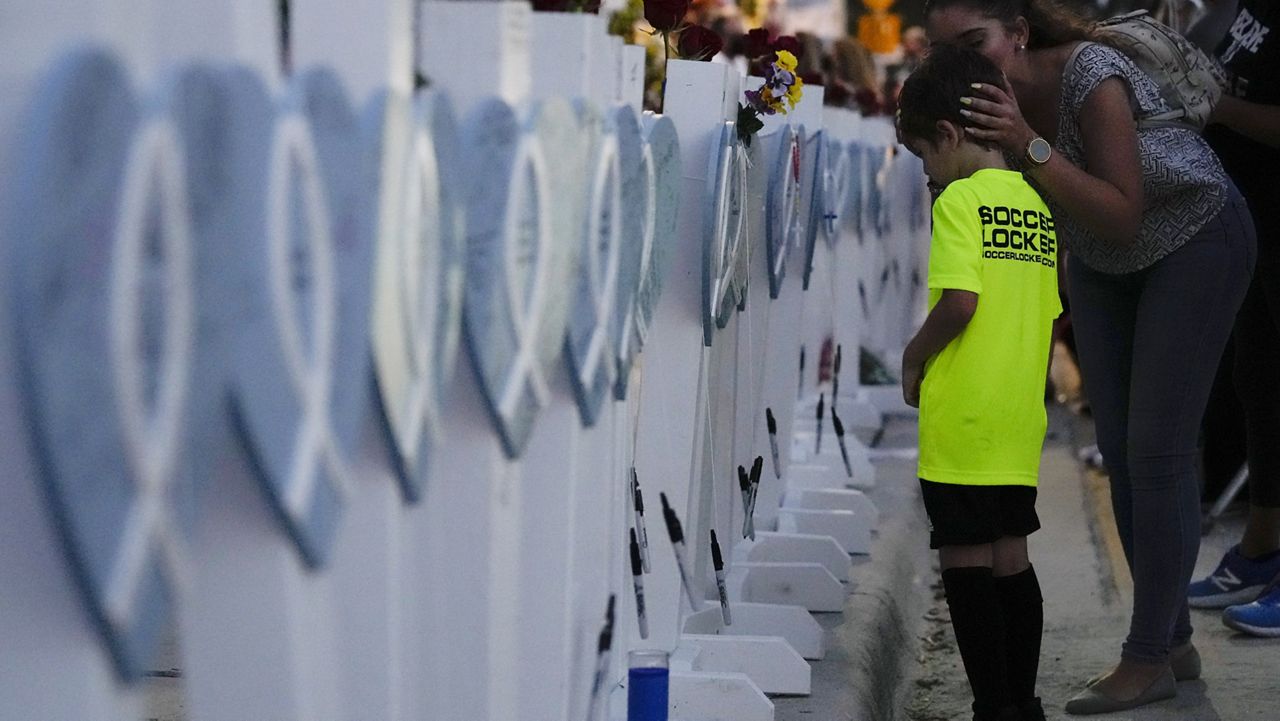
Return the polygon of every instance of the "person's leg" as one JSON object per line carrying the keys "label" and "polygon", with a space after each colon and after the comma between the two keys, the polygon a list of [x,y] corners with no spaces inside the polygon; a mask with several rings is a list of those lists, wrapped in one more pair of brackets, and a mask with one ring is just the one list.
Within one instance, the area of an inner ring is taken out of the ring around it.
{"label": "person's leg", "polygon": [[[1275,441],[1280,435],[1280,385],[1275,376],[1275,368],[1280,362],[1280,216],[1280,212],[1259,213],[1260,233],[1259,263],[1249,295],[1237,326],[1248,325],[1244,332],[1246,338],[1237,357],[1237,382],[1246,411],[1250,478],[1249,483],[1250,511],[1245,533],[1238,548],[1239,554],[1253,560],[1248,567],[1257,583],[1280,572],[1280,450]],[[1232,628],[1255,636],[1280,637],[1280,587],[1273,586],[1253,602],[1227,608],[1223,616],[1224,623]]]}
{"label": "person's leg", "polygon": [[1250,290],[1237,320],[1236,381],[1240,399],[1245,409],[1248,455],[1250,512],[1239,550],[1245,557],[1254,559],[1280,551],[1280,449],[1275,441],[1280,437],[1280,383],[1275,374],[1280,362],[1280,248],[1271,247],[1280,237],[1270,237],[1267,244],[1259,249],[1259,261]]}
{"label": "person's leg", "polygon": [[1252,223],[1243,200],[1233,197],[1217,218],[1183,247],[1144,272],[1144,284],[1136,326],[1130,400],[1128,464],[1133,506],[1133,537],[1134,613],[1122,656],[1127,660],[1149,664],[1167,664],[1169,647],[1185,644],[1192,635],[1185,595],[1199,548],[1199,490],[1195,463],[1198,432],[1216,369],[1252,272],[1255,245]]}
{"label": "person's leg", "polygon": [[1194,608],[1220,608],[1253,601],[1280,572],[1280,446],[1275,442],[1280,436],[1280,384],[1274,371],[1280,364],[1280,256],[1280,216],[1280,212],[1260,212],[1254,207],[1260,237],[1258,259],[1251,286],[1236,318],[1234,330],[1234,378],[1249,469],[1249,511],[1245,530],[1238,545],[1228,550],[1212,572],[1188,588],[1188,602]]}
{"label": "person's leg", "polygon": [[1004,618],[993,572],[992,544],[942,546],[939,550],[943,582],[955,637],[974,698],[973,709],[976,719],[996,718],[1014,704],[1008,680]]}
{"label": "person's leg", "polygon": [[1012,702],[1023,711],[1025,717],[1042,718],[1043,713],[1036,694],[1036,687],[1043,629],[1043,601],[1037,576],[1027,554],[1027,540],[1025,536],[1005,536],[993,544],[993,572],[996,588],[1004,618],[1007,673]]}
{"label": "person's leg", "polygon": [[1244,204],[1237,196],[1229,201],[1222,213],[1185,246],[1134,277],[1141,279],[1141,293],[1134,328],[1127,434],[1127,466],[1131,506],[1131,537],[1127,552],[1134,580],[1134,604],[1129,634],[1123,646],[1120,664],[1068,704],[1068,712],[1085,708],[1118,708],[1127,703],[1148,703],[1174,694],[1169,654],[1171,645],[1186,646],[1191,630],[1185,595],[1199,545],[1199,492],[1195,464],[1198,431],[1217,364],[1252,270],[1254,255],[1253,227]]}
{"label": "person's leg", "polygon": [[1119,276],[1097,272],[1075,258],[1068,266],[1068,281],[1072,303],[1072,325],[1084,388],[1094,420],[1098,446],[1110,479],[1112,506],[1117,529],[1127,560],[1131,564],[1132,548],[1131,502],[1128,467],[1128,413],[1133,335],[1139,295],[1136,279],[1126,275]]}

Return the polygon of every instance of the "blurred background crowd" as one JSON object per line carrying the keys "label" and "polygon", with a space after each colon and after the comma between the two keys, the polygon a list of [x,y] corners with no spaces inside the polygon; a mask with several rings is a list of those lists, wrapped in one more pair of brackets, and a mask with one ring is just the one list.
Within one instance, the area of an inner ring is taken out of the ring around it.
{"label": "blurred background crowd", "polygon": [[[925,0],[849,0],[844,4],[813,0],[691,0],[684,22],[705,27],[719,35],[724,47],[713,60],[733,64],[745,73],[749,67],[746,33],[763,28],[772,37],[790,35],[798,40],[799,73],[806,83],[825,87],[824,104],[855,109],[865,116],[894,114],[898,88],[927,52],[928,42],[922,25]],[[644,0],[627,0],[627,4],[612,13],[611,29],[638,44],[649,44],[652,69],[649,99],[655,109],[661,96],[659,69],[663,58],[661,42],[644,20]],[[1067,0],[1097,18],[1107,17],[1138,9],[1147,9],[1174,27],[1185,26],[1187,19],[1175,16],[1195,8],[1195,2],[1170,2],[1166,0]]]}

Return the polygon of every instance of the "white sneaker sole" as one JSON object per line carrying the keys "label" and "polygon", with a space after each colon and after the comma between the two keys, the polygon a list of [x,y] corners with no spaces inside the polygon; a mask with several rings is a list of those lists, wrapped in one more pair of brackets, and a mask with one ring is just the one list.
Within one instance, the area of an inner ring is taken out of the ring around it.
{"label": "white sneaker sole", "polygon": [[1206,596],[1188,597],[1188,607],[1199,609],[1223,609],[1229,606],[1250,603],[1257,599],[1267,586],[1262,584],[1243,588],[1235,591]]}
{"label": "white sneaker sole", "polygon": [[1235,630],[1254,636],[1270,638],[1280,638],[1280,627],[1273,627],[1257,626],[1237,621],[1224,615],[1223,619],[1224,625]]}

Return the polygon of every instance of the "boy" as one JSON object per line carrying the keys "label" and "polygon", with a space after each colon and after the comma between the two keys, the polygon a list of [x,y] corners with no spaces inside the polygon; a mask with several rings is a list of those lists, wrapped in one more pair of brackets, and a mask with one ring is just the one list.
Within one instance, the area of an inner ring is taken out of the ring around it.
{"label": "boy", "polygon": [[933,186],[943,188],[935,203],[928,275],[930,314],[903,354],[902,383],[906,403],[920,408],[919,478],[931,527],[931,548],[939,550],[944,586],[955,636],[972,689],[974,721],[1044,721],[1044,713],[1035,692],[1043,617],[1039,583],[1027,557],[1026,537],[1040,526],[1034,507],[1039,463],[1046,427],[1044,397],[1052,324],[1061,311],[1057,287],[1057,242],[1049,209],[1018,172],[1010,170],[1000,150],[966,134],[961,98],[970,94],[973,82],[1003,86],[1000,70],[973,50],[937,47],[904,84],[899,100],[898,137],[922,162]]}

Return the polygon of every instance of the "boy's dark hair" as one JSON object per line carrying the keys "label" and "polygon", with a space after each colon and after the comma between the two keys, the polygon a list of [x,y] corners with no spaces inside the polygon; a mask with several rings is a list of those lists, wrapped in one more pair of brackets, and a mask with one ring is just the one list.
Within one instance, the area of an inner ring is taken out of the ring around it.
{"label": "boy's dark hair", "polygon": [[972,122],[961,114],[961,98],[974,95],[972,84],[981,83],[1003,87],[1003,74],[992,62],[975,50],[951,46],[934,46],[927,57],[903,84],[899,98],[898,130],[904,140],[913,138],[934,142],[941,136],[936,123],[941,120],[949,121],[958,127],[973,126]]}

